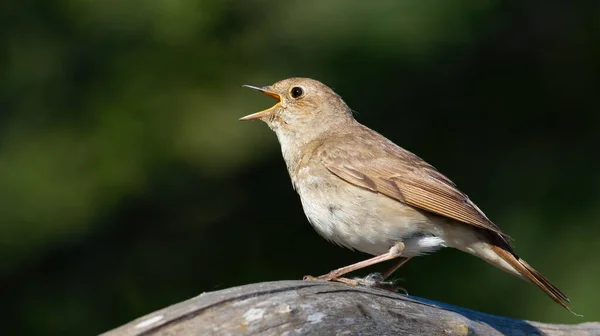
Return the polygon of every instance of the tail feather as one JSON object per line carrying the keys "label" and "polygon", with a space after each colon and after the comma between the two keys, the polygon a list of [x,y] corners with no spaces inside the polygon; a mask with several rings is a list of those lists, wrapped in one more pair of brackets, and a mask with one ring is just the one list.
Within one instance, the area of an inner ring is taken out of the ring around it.
{"label": "tail feather", "polygon": [[519,262],[538,280],[547,288],[564,302],[569,303],[570,301],[568,297],[554,285],[546,278],[544,276],[534,269],[527,263],[522,259],[519,259]]}
{"label": "tail feather", "polygon": [[522,259],[513,254],[512,252],[495,245],[490,245],[493,252],[515,269],[520,277],[531,282],[537,286],[557,303],[566,309],[575,314],[569,307],[569,298],[545,277]]}

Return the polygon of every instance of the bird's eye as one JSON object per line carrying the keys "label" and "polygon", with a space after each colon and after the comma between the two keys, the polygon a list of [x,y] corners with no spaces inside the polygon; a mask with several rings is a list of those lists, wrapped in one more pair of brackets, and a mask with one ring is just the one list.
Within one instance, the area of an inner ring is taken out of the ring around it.
{"label": "bird's eye", "polygon": [[303,95],[303,89],[299,87],[293,87],[290,92],[291,92],[291,96],[294,98],[298,98]]}

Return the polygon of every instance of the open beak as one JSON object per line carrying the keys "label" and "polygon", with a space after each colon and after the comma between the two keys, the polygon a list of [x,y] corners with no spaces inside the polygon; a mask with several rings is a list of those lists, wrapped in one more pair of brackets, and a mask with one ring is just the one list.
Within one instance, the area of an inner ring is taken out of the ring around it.
{"label": "open beak", "polygon": [[241,118],[239,120],[243,121],[259,119],[265,117],[269,116],[274,108],[280,105],[281,101],[281,96],[275,92],[271,91],[265,87],[260,87],[248,85],[242,85],[245,87],[253,89],[261,92],[266,95],[278,100],[278,103],[272,107],[268,109],[248,115]]}

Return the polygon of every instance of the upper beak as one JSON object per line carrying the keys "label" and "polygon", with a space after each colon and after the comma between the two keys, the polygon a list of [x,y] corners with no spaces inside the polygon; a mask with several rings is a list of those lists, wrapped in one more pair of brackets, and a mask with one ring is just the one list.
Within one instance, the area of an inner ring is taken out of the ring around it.
{"label": "upper beak", "polygon": [[279,102],[272,107],[265,110],[248,115],[241,118],[239,120],[243,121],[259,119],[265,117],[269,116],[274,108],[278,106],[281,102],[281,96],[277,93],[270,90],[266,87],[260,87],[249,85],[242,85],[245,87],[253,89],[261,92],[264,94],[274,98]]}

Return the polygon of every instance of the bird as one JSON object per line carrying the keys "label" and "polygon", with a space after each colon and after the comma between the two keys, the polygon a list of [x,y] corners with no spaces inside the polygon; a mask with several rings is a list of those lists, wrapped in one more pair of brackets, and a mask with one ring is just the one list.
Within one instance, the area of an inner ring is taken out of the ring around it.
{"label": "bird", "polygon": [[279,81],[269,86],[243,85],[278,100],[275,105],[265,110],[242,117],[241,121],[262,120],[276,134],[293,187],[299,195],[305,215],[315,230],[324,238],[344,247],[370,254],[372,258],[337,269],[318,277],[308,276],[304,279],[343,282],[356,285],[357,281],[343,277],[347,273],[395,258],[395,263],[380,276],[383,281],[411,258],[431,253],[445,247],[454,248],[475,256],[504,271],[534,284],[561,306],[570,311],[570,300],[563,292],[516,254],[509,237],[495,224],[447,177],[415,154],[397,145],[382,135],[358,122],[352,111],[342,98],[326,85],[314,79],[295,77]]}

